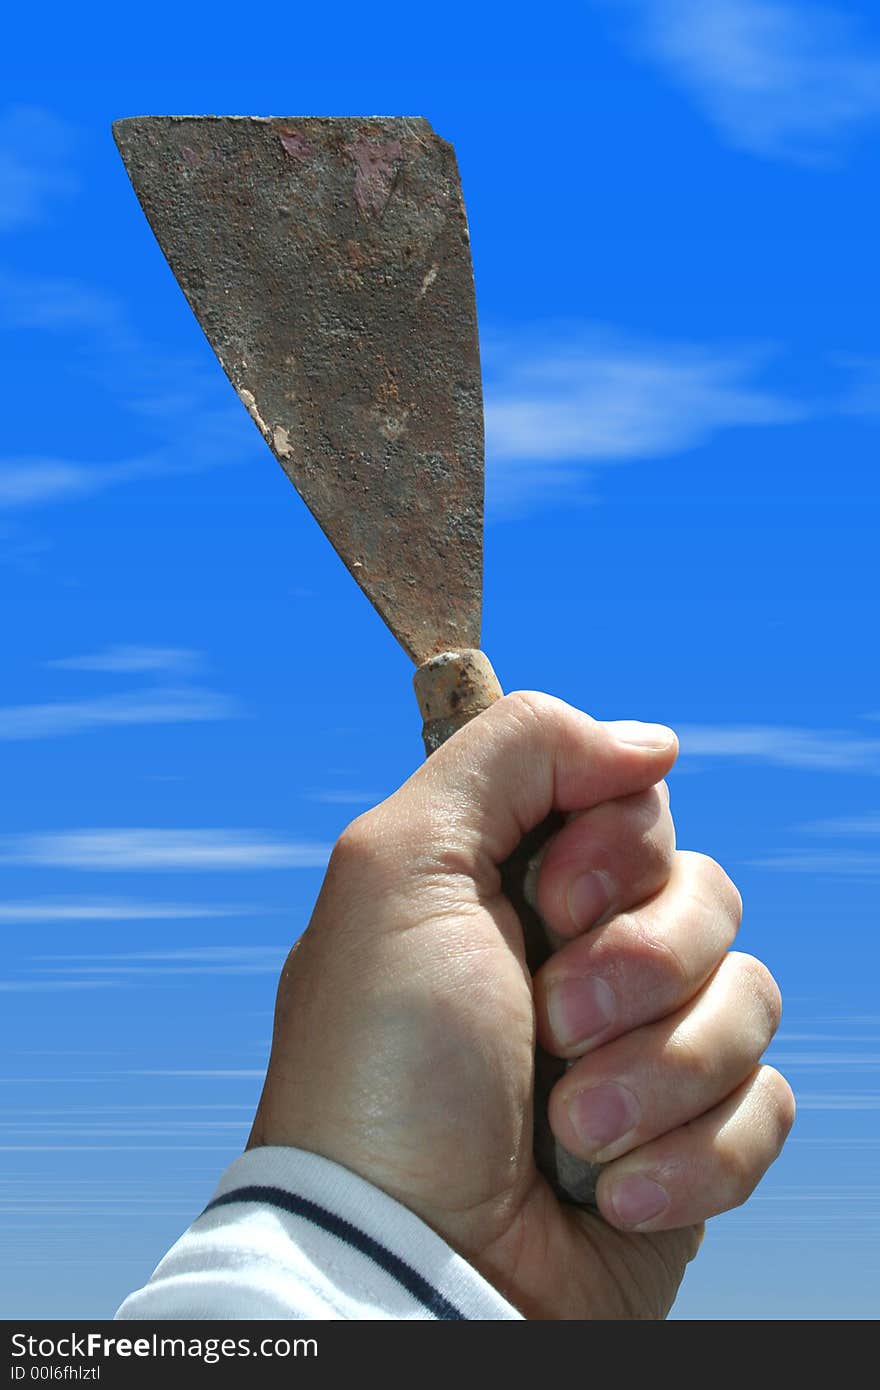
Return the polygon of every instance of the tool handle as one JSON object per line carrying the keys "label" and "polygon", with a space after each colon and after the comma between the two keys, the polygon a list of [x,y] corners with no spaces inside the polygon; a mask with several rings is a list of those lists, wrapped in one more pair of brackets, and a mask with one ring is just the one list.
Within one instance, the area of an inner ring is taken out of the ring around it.
{"label": "tool handle", "polygon": [[[415,692],[424,722],[423,737],[428,757],[450,736],[502,696],[502,690],[487,657],[477,649],[437,654],[418,668],[414,677]],[[562,1200],[585,1206],[595,1206],[595,1185],[602,1167],[574,1157],[557,1142],[548,1122],[547,1107],[550,1090],[569,1064],[536,1047],[534,1098],[534,1148],[537,1166]],[[540,854],[548,839],[564,825],[564,816],[555,812],[528,834],[501,868],[503,889],[516,910],[522,924],[528,967],[533,974],[554,950],[550,934],[530,900],[530,882],[535,879]]]}

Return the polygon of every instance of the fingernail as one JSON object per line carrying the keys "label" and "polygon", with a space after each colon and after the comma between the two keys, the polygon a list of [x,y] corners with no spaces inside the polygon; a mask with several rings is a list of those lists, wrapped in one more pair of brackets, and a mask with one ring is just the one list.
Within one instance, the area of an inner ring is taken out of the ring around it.
{"label": "fingernail", "polygon": [[584,930],[593,925],[610,906],[614,890],[609,876],[601,870],[593,870],[582,875],[574,880],[568,889],[567,900],[568,909],[575,929],[579,931]]}
{"label": "fingernail", "polygon": [[653,1180],[641,1175],[634,1174],[620,1178],[612,1189],[610,1200],[616,1216],[621,1225],[628,1227],[636,1227],[660,1215],[669,1204],[669,1197],[663,1187]]}
{"label": "fingernail", "polygon": [[636,721],[613,721],[610,727],[615,737],[624,744],[655,750],[665,749],[673,742],[676,736],[673,731],[666,726]]}
{"label": "fingernail", "polygon": [[616,1010],[614,994],[608,984],[602,979],[590,977],[564,980],[549,986],[547,1000],[548,1015],[554,1037],[561,1046],[568,1047],[587,1042],[603,1032],[613,1020]]}
{"label": "fingernail", "polygon": [[568,1102],[569,1119],[584,1149],[596,1157],[603,1149],[629,1132],[634,1126],[638,1116],[639,1106],[635,1096],[625,1088],[612,1083],[605,1083],[577,1093]]}

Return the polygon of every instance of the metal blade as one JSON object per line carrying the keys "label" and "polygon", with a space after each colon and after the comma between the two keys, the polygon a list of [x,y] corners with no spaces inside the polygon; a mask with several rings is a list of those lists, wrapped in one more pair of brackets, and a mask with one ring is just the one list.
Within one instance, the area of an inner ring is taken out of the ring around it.
{"label": "metal blade", "polygon": [[343,560],[410,656],[418,663],[440,651],[479,645],[482,580],[483,488],[483,416],[475,299],[467,224],[454,150],[421,118],[136,117],[115,123],[113,134],[145,214],[203,330],[262,435]]}

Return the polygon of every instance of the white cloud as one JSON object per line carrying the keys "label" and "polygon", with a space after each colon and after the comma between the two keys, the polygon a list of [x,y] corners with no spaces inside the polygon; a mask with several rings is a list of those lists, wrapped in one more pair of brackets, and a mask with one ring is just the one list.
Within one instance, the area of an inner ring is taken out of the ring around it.
{"label": "white cloud", "polygon": [[285,841],[260,832],[227,829],[207,830],[137,829],[80,830],[9,837],[0,841],[0,863],[106,871],[134,870],[212,870],[227,871],[325,867],[333,846],[327,844]]}
{"label": "white cloud", "polygon": [[11,230],[41,221],[56,201],[66,199],[78,190],[78,181],[72,171],[70,158],[74,143],[73,130],[47,110],[28,106],[17,106],[6,111],[0,118],[0,230]]}
{"label": "white cloud", "polygon": [[663,67],[694,100],[729,145],[755,155],[807,164],[830,163],[858,132],[880,118],[880,46],[861,34],[852,18],[829,7],[800,0],[625,0],[624,8],[634,17],[633,35],[640,51]]}
{"label": "white cloud", "polygon": [[198,470],[214,463],[221,464],[230,460],[220,448],[213,457],[202,441],[202,447],[186,452],[176,447],[111,464],[99,464],[40,458],[0,458],[0,509],[11,511],[51,505],[145,479],[149,480]]}
{"label": "white cloud", "polygon": [[91,347],[97,344],[119,351],[131,350],[137,343],[121,303],[104,292],[80,281],[62,277],[40,276],[0,272],[0,303],[4,328],[14,330],[42,330],[83,333]]}
{"label": "white cloud", "polygon": [[139,1076],[192,1078],[225,1080],[230,1079],[263,1079],[265,1075],[265,1068],[252,1069],[232,1068],[213,1068],[211,1069],[149,1069],[131,1070],[122,1074]]}
{"label": "white cloud", "polygon": [[844,1111],[869,1111],[880,1110],[880,1094],[864,1093],[838,1093],[806,1093],[797,1095],[797,1103],[799,1111],[813,1110]]}
{"label": "white cloud", "polygon": [[791,850],[747,861],[751,866],[803,873],[814,873],[825,877],[830,876],[844,877],[859,880],[880,878],[880,852],[814,850],[809,852]]}
{"label": "white cloud", "polygon": [[[149,1137],[169,1137],[210,1132],[249,1130],[248,1121],[243,1119],[234,1120],[228,1119],[196,1120],[169,1116],[165,1123],[149,1120],[144,1122],[132,1121],[108,1120],[104,1123],[90,1121],[81,1125],[72,1119],[51,1124],[31,1120],[0,1121],[0,1134],[17,1134],[31,1138],[58,1135],[68,1138],[110,1136],[116,1138]],[[121,1195],[118,1199],[121,1205],[127,1205]]]}
{"label": "white cloud", "polygon": [[64,980],[32,979],[30,980],[0,980],[0,992],[16,992],[57,991],[113,987],[117,982],[110,980]]}
{"label": "white cloud", "polygon": [[197,668],[202,663],[202,654],[190,649],[166,647],[152,647],[144,645],[118,645],[97,653],[51,660],[45,663],[49,668],[120,673],[124,674],[148,671],[187,672]]}
{"label": "white cloud", "polygon": [[778,1051],[773,1048],[767,1055],[767,1060],[777,1066],[815,1068],[826,1069],[840,1067],[851,1069],[867,1069],[871,1070],[880,1068],[880,1054],[831,1052],[805,1053]]}
{"label": "white cloud", "polygon": [[880,1147],[880,1137],[850,1136],[833,1134],[820,1136],[809,1136],[793,1135],[787,1142],[791,1144],[828,1147],[836,1147],[852,1149],[876,1148]]}
{"label": "white cloud", "polygon": [[[133,1145],[129,1144],[91,1145],[87,1144],[77,1145],[42,1145],[26,1144],[18,1145],[0,1144],[0,1152],[36,1152],[43,1153],[94,1152],[219,1152],[229,1152],[228,1145],[221,1146],[180,1144],[166,1145]],[[81,1254],[72,1262],[79,1267],[84,1261]],[[102,1264],[106,1264],[106,1256],[102,1253],[96,1260]],[[156,1215],[166,1215],[165,1211],[150,1213]],[[95,1214],[107,1214],[106,1210],[102,1209]],[[45,1264],[42,1255],[38,1263]]]}
{"label": "white cloud", "polygon": [[[85,1174],[72,1173],[60,1165],[58,1173],[39,1173],[31,1166],[16,1170],[7,1170],[7,1177],[0,1182],[0,1198],[5,1214],[13,1214],[19,1199],[29,1216],[39,1217],[41,1210],[54,1214],[69,1210],[88,1214],[86,1208],[96,1208],[95,1212],[120,1210],[156,1214],[156,1210],[168,1205],[167,1183],[154,1169],[134,1177],[118,1173],[110,1189],[105,1177],[93,1175],[94,1170]],[[180,1173],[174,1184],[174,1204],[180,1204],[181,1213],[193,1210],[192,1204],[199,1201],[201,1181],[198,1174]],[[54,1113],[72,1122],[95,1113],[89,1106]],[[151,1107],[120,1107],[123,1129],[127,1131],[129,1121]],[[27,1121],[33,1112],[19,1108],[16,1113],[25,1121],[17,1127],[14,1120],[8,1129],[20,1128],[22,1138],[28,1137]],[[245,1115],[253,1113],[253,1106],[238,1106]],[[173,1126],[178,1117],[169,1113],[168,1120]],[[76,1134],[88,1133],[77,1126]],[[202,1108],[194,1105],[179,1110]],[[239,1123],[246,1125],[244,1117]]]}
{"label": "white cloud", "polygon": [[288,950],[288,946],[257,946],[212,945],[159,951],[68,955],[54,954],[34,958],[36,970],[50,974],[56,973],[66,977],[108,975],[118,978],[144,976],[223,975],[278,974]]}
{"label": "white cloud", "polygon": [[695,345],[634,340],[609,327],[553,321],[504,334],[487,329],[480,335],[486,387],[487,477],[490,503],[516,501],[523,493],[539,497],[562,486],[571,491],[583,486],[583,466],[671,456],[706,444],[716,433],[730,428],[786,424],[806,418],[807,407],[755,382],[767,353]]}
{"label": "white cloud", "polygon": [[158,689],[70,701],[60,701],[36,705],[0,707],[0,741],[14,741],[64,736],[104,727],[226,720],[238,714],[238,706],[231,697],[210,691],[182,688],[173,690]]}
{"label": "white cloud", "polygon": [[874,1035],[855,1037],[848,1035],[820,1033],[812,1033],[780,1032],[775,1035],[774,1044],[778,1043],[801,1042],[805,1041],[840,1042],[851,1045],[855,1042],[880,1042],[880,1036]]}
{"label": "white cloud", "polygon": [[798,827],[802,832],[813,834],[822,834],[834,837],[841,836],[866,836],[871,837],[880,835],[880,812],[855,816],[835,818],[807,823]]}
{"label": "white cloud", "polygon": [[75,341],[78,371],[98,410],[103,396],[135,417],[135,427],[128,432],[145,442],[145,451],[108,460],[37,456],[0,458],[0,508],[23,510],[71,500],[137,481],[214,468],[243,460],[259,447],[254,429],[215,369],[173,357],[143,341],[130,323],[122,303],[82,282],[48,277],[0,274],[0,322],[9,333],[32,332],[65,336]]}
{"label": "white cloud", "polygon": [[0,901],[0,924],[26,924],[76,922],[98,922],[212,919],[227,917],[264,914],[267,909],[242,906],[214,905],[203,906],[186,903],[152,903],[129,900],[81,900],[37,899],[16,901]]}
{"label": "white cloud", "polygon": [[[786,849],[749,861],[752,866],[792,872],[837,877],[858,881],[880,878],[880,848],[835,848],[826,847]],[[839,817],[805,823],[794,828],[800,833],[810,836],[824,836],[832,840],[859,838],[871,840],[880,837],[880,813],[866,813],[858,816]],[[879,1022],[880,1018],[861,1017],[825,1019],[833,1022],[860,1025]]]}
{"label": "white cloud", "polygon": [[88,493],[114,481],[112,469],[99,469],[86,464],[76,464],[60,460],[37,458],[33,459],[0,459],[0,508],[13,509],[38,505]]}
{"label": "white cloud", "polygon": [[839,730],[819,730],[781,726],[710,726],[687,725],[677,726],[682,756],[737,758],[772,765],[809,770],[851,770],[872,773],[880,772],[880,739],[867,739]]}
{"label": "white cloud", "polygon": [[79,1118],[90,1115],[108,1115],[129,1114],[140,1115],[144,1112],[211,1111],[243,1111],[250,1114],[250,1106],[240,1103],[180,1104],[154,1103],[144,1104],[137,1102],[128,1104],[116,1104],[95,1106],[19,1108],[15,1113],[19,1116],[27,1115],[52,1116],[69,1116]]}

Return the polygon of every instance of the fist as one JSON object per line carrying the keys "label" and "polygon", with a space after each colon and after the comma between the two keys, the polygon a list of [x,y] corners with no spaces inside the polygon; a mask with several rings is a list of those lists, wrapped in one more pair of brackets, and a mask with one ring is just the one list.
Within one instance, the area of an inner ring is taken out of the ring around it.
{"label": "fist", "polygon": [[[740,896],[720,866],[701,854],[677,851],[664,778],[678,755],[675,734],[660,725],[602,723],[551,697],[523,692],[500,700],[450,739],[394,795],[351,825],[337,845],[309,928],[289,958],[279,987],[271,1060],[250,1143],[307,1148],[349,1168],[411,1208],[530,1318],[663,1318],[698,1247],[705,1219],[745,1200],[780,1149],[793,1119],[792,1093],[781,1076],[759,1060],[780,1019],[779,991],[766,968],[755,958],[729,951],[740,921]],[[598,1213],[560,1204],[536,1168],[531,1145],[535,1041],[571,1064],[550,1095],[548,1120],[561,1144],[576,1156],[605,1164],[597,1186]],[[559,947],[532,979],[527,966],[519,920],[502,890],[501,867],[520,841],[554,810],[568,821],[546,848],[537,882],[537,903]]]}

